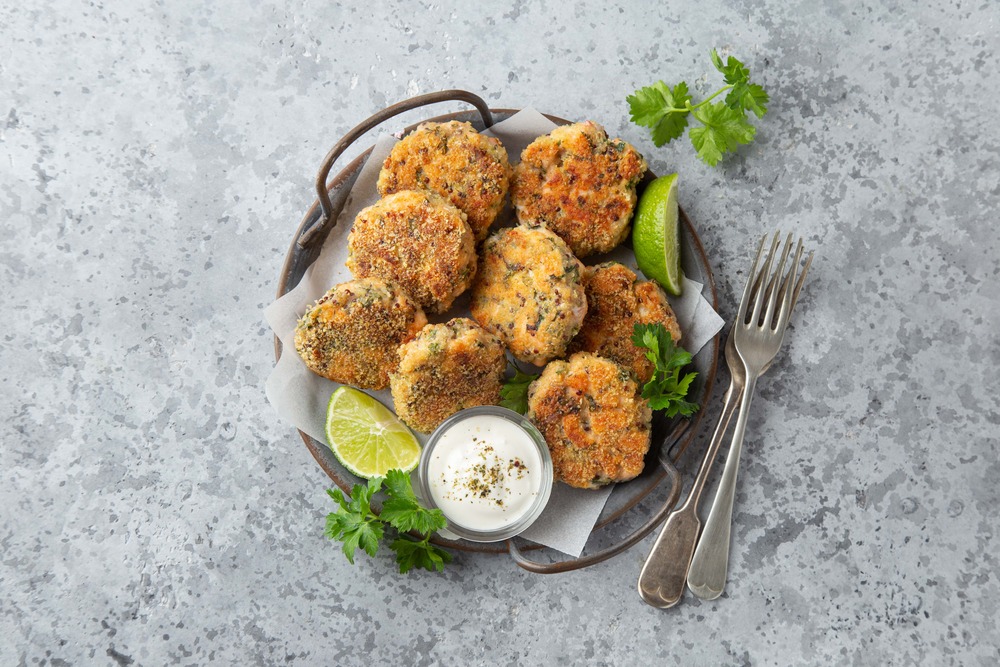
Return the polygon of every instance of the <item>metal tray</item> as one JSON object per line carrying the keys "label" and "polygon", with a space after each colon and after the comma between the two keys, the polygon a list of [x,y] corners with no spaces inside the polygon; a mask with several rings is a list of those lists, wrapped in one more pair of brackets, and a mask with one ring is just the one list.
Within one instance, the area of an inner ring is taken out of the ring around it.
{"label": "metal tray", "polygon": [[[434,538],[434,542],[447,548],[480,552],[507,553],[524,569],[539,573],[565,572],[598,563],[622,552],[640,541],[662,522],[677,502],[681,489],[681,478],[674,465],[692,440],[701,421],[715,379],[720,344],[717,336],[692,359],[698,376],[692,387],[691,394],[702,407],[692,418],[667,421],[653,419],[653,441],[644,471],[636,480],[617,485],[597,523],[584,555],[572,560],[534,560],[526,555],[545,548],[516,538],[503,543],[485,544]],[[387,107],[354,128],[338,141],[324,159],[316,179],[317,198],[308,209],[293,236],[279,279],[277,296],[281,297],[296,286],[306,270],[318,257],[324,241],[344,206],[349,193],[371,152],[371,146],[327,182],[333,163],[360,137],[394,116],[427,105],[449,101],[467,102],[476,111],[462,111],[425,119],[438,122],[451,120],[468,121],[481,131],[517,113],[516,109],[490,109],[480,97],[466,91],[450,90],[421,95]],[[680,213],[683,270],[687,276],[704,284],[703,295],[717,309],[717,293],[709,262],[694,228],[682,209]],[[361,480],[348,473],[324,444],[299,431],[301,438],[320,466],[338,486],[346,491]],[[656,177],[648,172],[639,186],[639,192]],[[275,358],[279,359],[282,352],[280,340],[275,336]],[[567,124],[571,121],[545,114],[555,124]],[[404,134],[416,128],[415,124],[404,129]]]}

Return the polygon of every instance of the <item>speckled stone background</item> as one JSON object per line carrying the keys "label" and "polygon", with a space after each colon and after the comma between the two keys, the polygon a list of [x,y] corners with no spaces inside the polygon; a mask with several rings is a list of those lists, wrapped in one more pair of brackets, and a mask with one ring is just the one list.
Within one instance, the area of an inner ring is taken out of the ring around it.
{"label": "speckled stone background", "polygon": [[[597,1],[493,4],[470,10],[471,3],[101,3],[29,0],[0,7],[0,441],[0,664],[519,664],[997,664],[1000,383],[997,378],[1000,139],[994,113],[1000,4],[990,2],[801,2],[709,0],[616,7]],[[800,232],[819,253],[780,362],[761,383],[750,422],[737,504],[730,585],[721,600],[703,603],[689,595],[673,610],[649,609],[635,594],[636,576],[653,537],[609,563],[549,578],[523,572],[503,557],[461,554],[445,574],[398,576],[386,554],[350,566],[321,534],[329,483],[292,430],[278,420],[263,396],[263,382],[272,365],[272,339],[263,320],[291,234],[309,203],[315,169],[335,139],[372,112],[409,95],[452,87],[467,88],[499,107],[529,106],[569,118],[595,118],[640,148],[658,173],[681,172],[681,198],[713,259],[724,317],[732,317],[754,237],[777,228]],[[627,118],[625,94],[658,78],[717,85],[707,54],[716,45],[744,58],[774,100],[754,146],[712,171],[682,143],[658,149]]]}

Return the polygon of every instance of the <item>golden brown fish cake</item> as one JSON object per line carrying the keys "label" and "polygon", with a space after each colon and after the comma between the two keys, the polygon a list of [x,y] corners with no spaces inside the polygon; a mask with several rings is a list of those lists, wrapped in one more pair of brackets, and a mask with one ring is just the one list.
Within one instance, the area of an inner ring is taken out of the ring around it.
{"label": "golden brown fish cake", "polygon": [[399,345],[413,338],[427,322],[424,311],[405,294],[399,286],[379,279],[360,279],[339,284],[332,288],[308,310],[298,322],[294,341],[296,350],[310,370],[333,381],[366,389],[385,389],[389,384],[389,374],[398,364],[397,350]]}
{"label": "golden brown fish cake", "polygon": [[570,352],[587,351],[612,360],[633,371],[642,384],[652,377],[654,366],[645,356],[644,350],[635,346],[631,340],[635,324],[662,323],[676,344],[681,340],[681,330],[662,288],[652,281],[639,281],[637,275],[630,269],[616,261],[585,268],[583,279],[588,305],[587,315],[579,332],[570,345]]}
{"label": "golden brown fish cake", "polygon": [[508,190],[512,171],[506,151],[498,139],[479,134],[469,122],[450,121],[445,123],[425,122],[395,145],[383,164],[378,181],[378,191],[382,196],[403,190],[424,190],[433,192],[447,199],[466,214],[478,242],[483,240],[502,209]]}
{"label": "golden brown fish cake", "polygon": [[512,201],[521,223],[531,226],[545,226],[563,238],[578,257],[610,251],[626,238],[637,198],[636,187],[647,169],[646,161],[631,145],[619,139],[609,140],[605,129],[592,120],[560,127],[530,143],[522,153],[520,163],[515,167],[511,188]]}
{"label": "golden brown fish cake", "polygon": [[585,352],[579,352],[564,361],[555,361],[548,364],[539,378],[530,385],[528,399],[528,416],[544,436],[550,451],[556,477],[568,485],[580,488],[597,488],[612,482],[628,481],[641,473],[650,444],[652,414],[647,401],[639,396],[637,383],[627,370],[610,360]]}
{"label": "golden brown fish cake", "polygon": [[431,324],[424,327],[415,338],[398,349],[400,361],[398,368],[390,377],[393,400],[398,416],[411,427],[420,432],[429,433],[448,417],[458,411],[469,407],[498,404],[507,361],[503,344],[497,337],[467,318],[455,318],[443,324]]}
{"label": "golden brown fish cake", "polygon": [[500,337],[517,359],[538,365],[563,355],[568,345],[579,329],[588,310],[581,277],[583,267],[560,238],[549,230],[516,227],[500,230],[483,243],[479,275],[472,289],[471,311],[474,318],[484,327]]}
{"label": "golden brown fish cake", "polygon": [[360,212],[349,235],[347,266],[355,277],[378,277],[398,283],[408,295],[429,312],[438,313],[446,311],[455,298],[469,287],[475,276],[477,264],[474,235],[466,220],[465,214],[436,194],[414,191],[403,191],[387,196]]}

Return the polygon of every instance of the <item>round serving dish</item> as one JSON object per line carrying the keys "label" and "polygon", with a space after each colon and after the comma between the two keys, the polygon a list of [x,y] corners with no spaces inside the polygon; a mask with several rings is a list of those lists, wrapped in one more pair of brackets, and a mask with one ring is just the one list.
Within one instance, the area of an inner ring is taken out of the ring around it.
{"label": "round serving dish", "polygon": [[[632,481],[617,485],[595,526],[595,532],[627,525],[629,534],[612,538],[606,546],[569,561],[539,562],[529,559],[524,553],[545,548],[535,544],[518,544],[515,539],[502,543],[484,543],[434,538],[435,543],[450,549],[510,554],[519,566],[534,572],[549,573],[571,570],[603,561],[637,543],[661,523],[677,502],[681,488],[681,478],[673,465],[694,438],[704,414],[703,408],[688,419],[665,420],[658,415],[653,424],[653,439],[644,472]],[[518,109],[489,109],[482,99],[465,91],[442,91],[409,99],[382,110],[354,128],[338,141],[325,158],[317,176],[317,198],[308,209],[294,234],[279,277],[277,296],[281,297],[297,285],[308,267],[317,259],[323,244],[372,150],[368,147],[328,181],[329,174],[336,159],[359,138],[388,119],[407,111],[431,104],[449,101],[463,101],[476,108],[427,118],[422,121],[444,122],[454,120],[469,122],[480,131],[517,113]],[[679,211],[682,266],[685,275],[703,285],[702,295],[717,309],[717,295],[710,264],[692,224],[683,210]],[[715,380],[720,344],[718,335],[694,356],[692,363],[698,374],[689,394],[701,405],[705,406]],[[352,475],[339,463],[326,445],[299,431],[306,446],[320,466],[337,485],[346,491],[362,480]],[[636,528],[636,513],[628,511],[641,504],[638,509],[648,518]],[[639,186],[639,194],[656,176],[648,171]],[[568,124],[572,121],[546,114],[546,118],[557,124]],[[275,336],[275,359],[280,358],[283,346]],[[663,495],[659,504],[654,504],[654,490]],[[403,130],[403,136],[417,127],[414,123]]]}

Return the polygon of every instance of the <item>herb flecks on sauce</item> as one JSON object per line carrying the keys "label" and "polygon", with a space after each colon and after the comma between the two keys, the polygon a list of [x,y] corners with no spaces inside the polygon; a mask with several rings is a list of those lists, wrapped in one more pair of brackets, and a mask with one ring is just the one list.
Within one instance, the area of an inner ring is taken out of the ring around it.
{"label": "herb flecks on sauce", "polygon": [[[504,458],[497,455],[494,447],[484,440],[473,435],[474,455],[478,460],[455,476],[445,495],[453,499],[470,498],[485,500],[492,498],[495,505],[502,508],[512,492],[507,483],[510,480],[520,480],[530,473],[529,469],[522,459],[518,457]],[[442,484],[446,483],[446,476],[442,474]]]}

